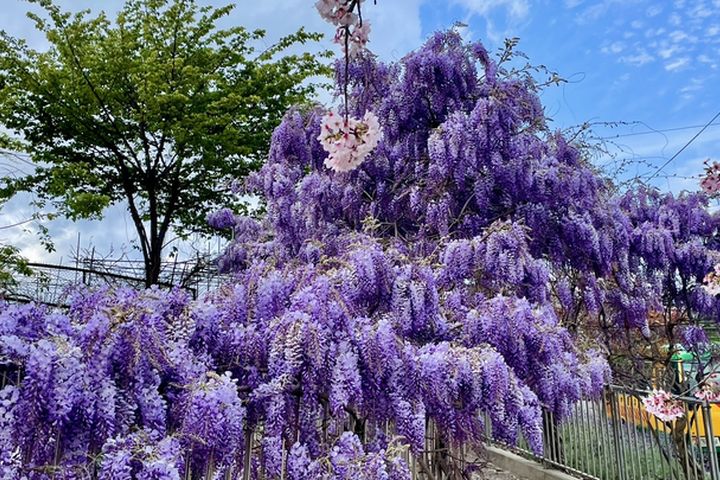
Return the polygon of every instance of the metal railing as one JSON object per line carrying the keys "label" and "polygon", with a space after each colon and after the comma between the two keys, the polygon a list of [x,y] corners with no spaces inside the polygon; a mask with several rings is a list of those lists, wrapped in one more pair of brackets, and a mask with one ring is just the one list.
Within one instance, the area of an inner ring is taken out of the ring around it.
{"label": "metal railing", "polygon": [[[611,385],[601,398],[581,401],[574,406],[571,414],[560,422],[549,412],[544,412],[543,425],[543,456],[534,455],[523,440],[515,447],[508,447],[551,466],[585,479],[616,480],[684,479],[693,480],[720,480],[720,470],[717,450],[720,446],[720,440],[714,430],[720,430],[713,422],[713,412],[720,419],[720,407],[692,397],[677,397],[686,409],[682,417],[672,422],[662,422],[644,409],[641,399],[650,392]],[[492,432],[488,430],[488,437],[492,442]]]}
{"label": "metal railing", "polygon": [[[641,399],[649,392],[611,385],[601,398],[582,401],[575,405],[571,414],[559,421],[549,412],[545,412],[543,418],[543,437],[544,453],[540,456],[534,455],[522,438],[517,446],[502,445],[493,441],[490,422],[486,422],[488,441],[535,459],[551,467],[560,469],[580,478],[597,480],[720,480],[717,451],[720,441],[716,438],[712,415],[713,404],[690,397],[678,397],[684,403],[685,413],[680,419],[666,423],[645,412]],[[416,456],[403,447],[400,453],[408,464],[413,480],[457,480],[469,478],[467,472],[481,468],[484,462],[481,451],[466,446],[458,447],[447,444],[432,422],[428,420],[424,450]],[[262,446],[263,428],[259,426],[245,435],[244,456],[229,470],[218,476],[212,468],[201,474],[187,472],[186,478],[236,480],[248,480],[258,474],[261,479],[266,477],[258,460]],[[325,432],[325,440],[336,438],[344,431],[358,431],[357,426],[351,422],[344,425],[338,425]],[[390,422],[379,428],[364,426],[360,435],[367,442],[367,432],[382,430],[391,439],[395,428]],[[20,371],[5,371],[0,377],[0,384],[11,383],[20,384]],[[281,478],[287,478],[287,458],[289,446],[283,443]],[[79,478],[93,480],[97,477],[90,474]],[[260,472],[250,473],[257,468]],[[720,420],[720,408],[717,413]]]}
{"label": "metal railing", "polygon": [[[97,260],[79,261],[71,265],[36,263],[30,262],[26,265],[32,270],[32,276],[19,275],[15,278],[17,285],[1,295],[7,300],[15,302],[34,302],[57,307],[67,307],[68,298],[67,293],[80,286],[93,288],[126,286],[140,289],[145,288],[145,282],[142,262],[118,260],[106,261]],[[203,294],[215,290],[223,283],[229,280],[229,276],[219,274],[211,261],[204,259],[197,259],[192,261],[175,262],[167,262],[162,265],[161,276],[157,285],[162,288],[180,288],[186,290],[193,298],[197,298]]]}

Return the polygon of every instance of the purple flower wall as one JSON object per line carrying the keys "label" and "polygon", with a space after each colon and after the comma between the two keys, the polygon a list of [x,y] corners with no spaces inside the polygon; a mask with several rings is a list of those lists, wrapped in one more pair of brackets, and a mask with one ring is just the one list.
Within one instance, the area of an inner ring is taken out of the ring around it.
{"label": "purple flower wall", "polygon": [[[304,479],[409,479],[402,453],[423,450],[428,420],[438,428],[444,444],[453,447],[481,442],[488,421],[495,437],[513,443],[522,433],[536,452],[542,450],[542,406],[562,418],[580,398],[599,394],[610,375],[600,346],[583,342],[576,323],[608,316],[617,327],[648,331],[647,316],[671,298],[699,318],[717,320],[718,301],[697,287],[714,263],[717,218],[707,213],[701,194],[676,199],[647,190],[619,196],[566,139],[548,130],[534,83],[494,62],[480,44],[465,45],[456,33],[435,34],[423,47],[392,66],[378,63],[367,55],[355,58],[348,71],[352,115],[375,112],[384,138],[355,171],[337,174],[323,166],[327,154],[317,140],[323,111],[311,108],[291,110],[274,134],[267,163],[246,185],[262,198],[266,213],[259,219],[237,216],[225,209],[208,219],[216,228],[234,228],[234,240],[218,263],[234,280],[198,302],[179,291],[100,291],[76,295],[68,312],[4,304],[0,308],[0,364],[6,380],[0,392],[0,479],[82,478],[123,479],[240,478],[248,434],[257,435],[260,445],[251,465],[252,477]],[[387,424],[392,424],[397,437],[386,436]]]}

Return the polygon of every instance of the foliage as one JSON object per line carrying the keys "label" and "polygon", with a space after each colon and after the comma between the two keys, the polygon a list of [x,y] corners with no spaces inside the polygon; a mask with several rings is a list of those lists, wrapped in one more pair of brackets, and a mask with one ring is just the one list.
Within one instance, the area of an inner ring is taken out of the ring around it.
{"label": "foliage", "polygon": [[17,276],[21,275],[28,276],[33,274],[32,270],[28,267],[27,260],[21,256],[17,248],[9,245],[0,245],[0,295],[5,294],[13,289],[17,284]]}
{"label": "foliage", "polygon": [[305,82],[309,77],[327,72],[319,55],[287,54],[287,50],[320,39],[319,35],[300,30],[258,53],[254,45],[264,38],[264,31],[235,27],[220,30],[216,25],[233,7],[198,7],[193,0],[127,0],[114,22],[101,13],[93,18],[86,11],[73,15],[63,12],[49,0],[37,0],[48,18],[32,15],[38,30],[46,35],[50,49],[40,52],[5,34],[0,37],[0,125],[14,133],[13,148],[29,153],[38,166],[36,172],[9,185],[10,190],[32,190],[53,203],[69,218],[100,216],[107,205],[126,201],[146,263],[147,284],[156,282],[161,255],[170,227],[181,233],[205,229],[205,215],[228,201],[221,183],[228,177],[243,177],[258,166],[266,154],[270,134],[290,105],[306,102],[314,93],[317,85]]}

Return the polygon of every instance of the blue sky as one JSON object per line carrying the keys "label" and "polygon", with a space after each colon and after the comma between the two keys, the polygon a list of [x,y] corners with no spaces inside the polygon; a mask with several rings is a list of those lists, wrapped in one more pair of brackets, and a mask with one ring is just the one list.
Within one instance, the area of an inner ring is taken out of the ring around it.
{"label": "blue sky", "polygon": [[[549,87],[543,94],[542,101],[556,128],[562,129],[588,122],[596,122],[595,133],[600,137],[608,137],[608,148],[617,155],[616,160],[632,159],[625,176],[649,175],[682,147],[707,122],[720,110],[720,0],[397,0],[378,0],[376,5],[367,0],[364,14],[373,26],[370,48],[384,60],[397,60],[437,29],[446,29],[459,20],[468,26],[462,29],[465,38],[482,41],[491,51],[501,47],[504,37],[520,37],[519,49],[526,53],[533,64],[544,64],[568,80],[562,87]],[[238,0],[235,12],[224,22],[267,29],[269,42],[302,26],[331,35],[333,30],[317,16],[309,0]],[[59,250],[50,260],[69,255],[81,231],[83,246],[95,245],[121,252],[135,235],[121,205],[111,210],[103,221],[73,223],[59,219],[50,225]],[[706,158],[720,159],[720,119],[689,146],[652,181],[659,189],[675,191],[697,188],[697,177]],[[35,48],[43,48],[44,43],[24,14],[31,6],[23,0],[4,0],[0,28],[25,39]],[[47,259],[32,235],[19,229],[3,231],[0,240],[19,244],[30,257]],[[101,8],[111,13],[119,8],[121,0],[55,0],[63,9]],[[26,199],[16,200],[1,212],[6,225],[25,218],[29,212]],[[197,0],[201,4],[223,5],[228,2],[220,0]],[[615,128],[603,126],[603,122],[622,122]],[[606,164],[609,158],[597,158],[597,163]]]}

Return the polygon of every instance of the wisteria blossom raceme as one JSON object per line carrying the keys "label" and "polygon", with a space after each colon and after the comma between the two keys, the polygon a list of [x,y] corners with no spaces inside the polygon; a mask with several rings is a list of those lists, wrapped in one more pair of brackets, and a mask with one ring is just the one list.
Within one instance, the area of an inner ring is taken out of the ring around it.
{"label": "wisteria blossom raceme", "polygon": [[648,412],[664,422],[671,422],[683,416],[685,412],[682,403],[676,399],[669,393],[663,390],[653,390],[651,394],[642,399],[643,404]]}
{"label": "wisteria blossom raceme", "polygon": [[353,170],[361,164],[378,144],[382,136],[377,116],[371,112],[366,112],[362,120],[347,119],[330,110],[322,119],[321,132],[318,138],[328,155],[324,162],[325,166],[337,172],[345,172]]}
{"label": "wisteria blossom raceme", "polygon": [[223,208],[219,210],[211,213],[207,216],[207,222],[210,227],[221,230],[233,227],[235,224],[235,216],[232,210],[228,208]]}

